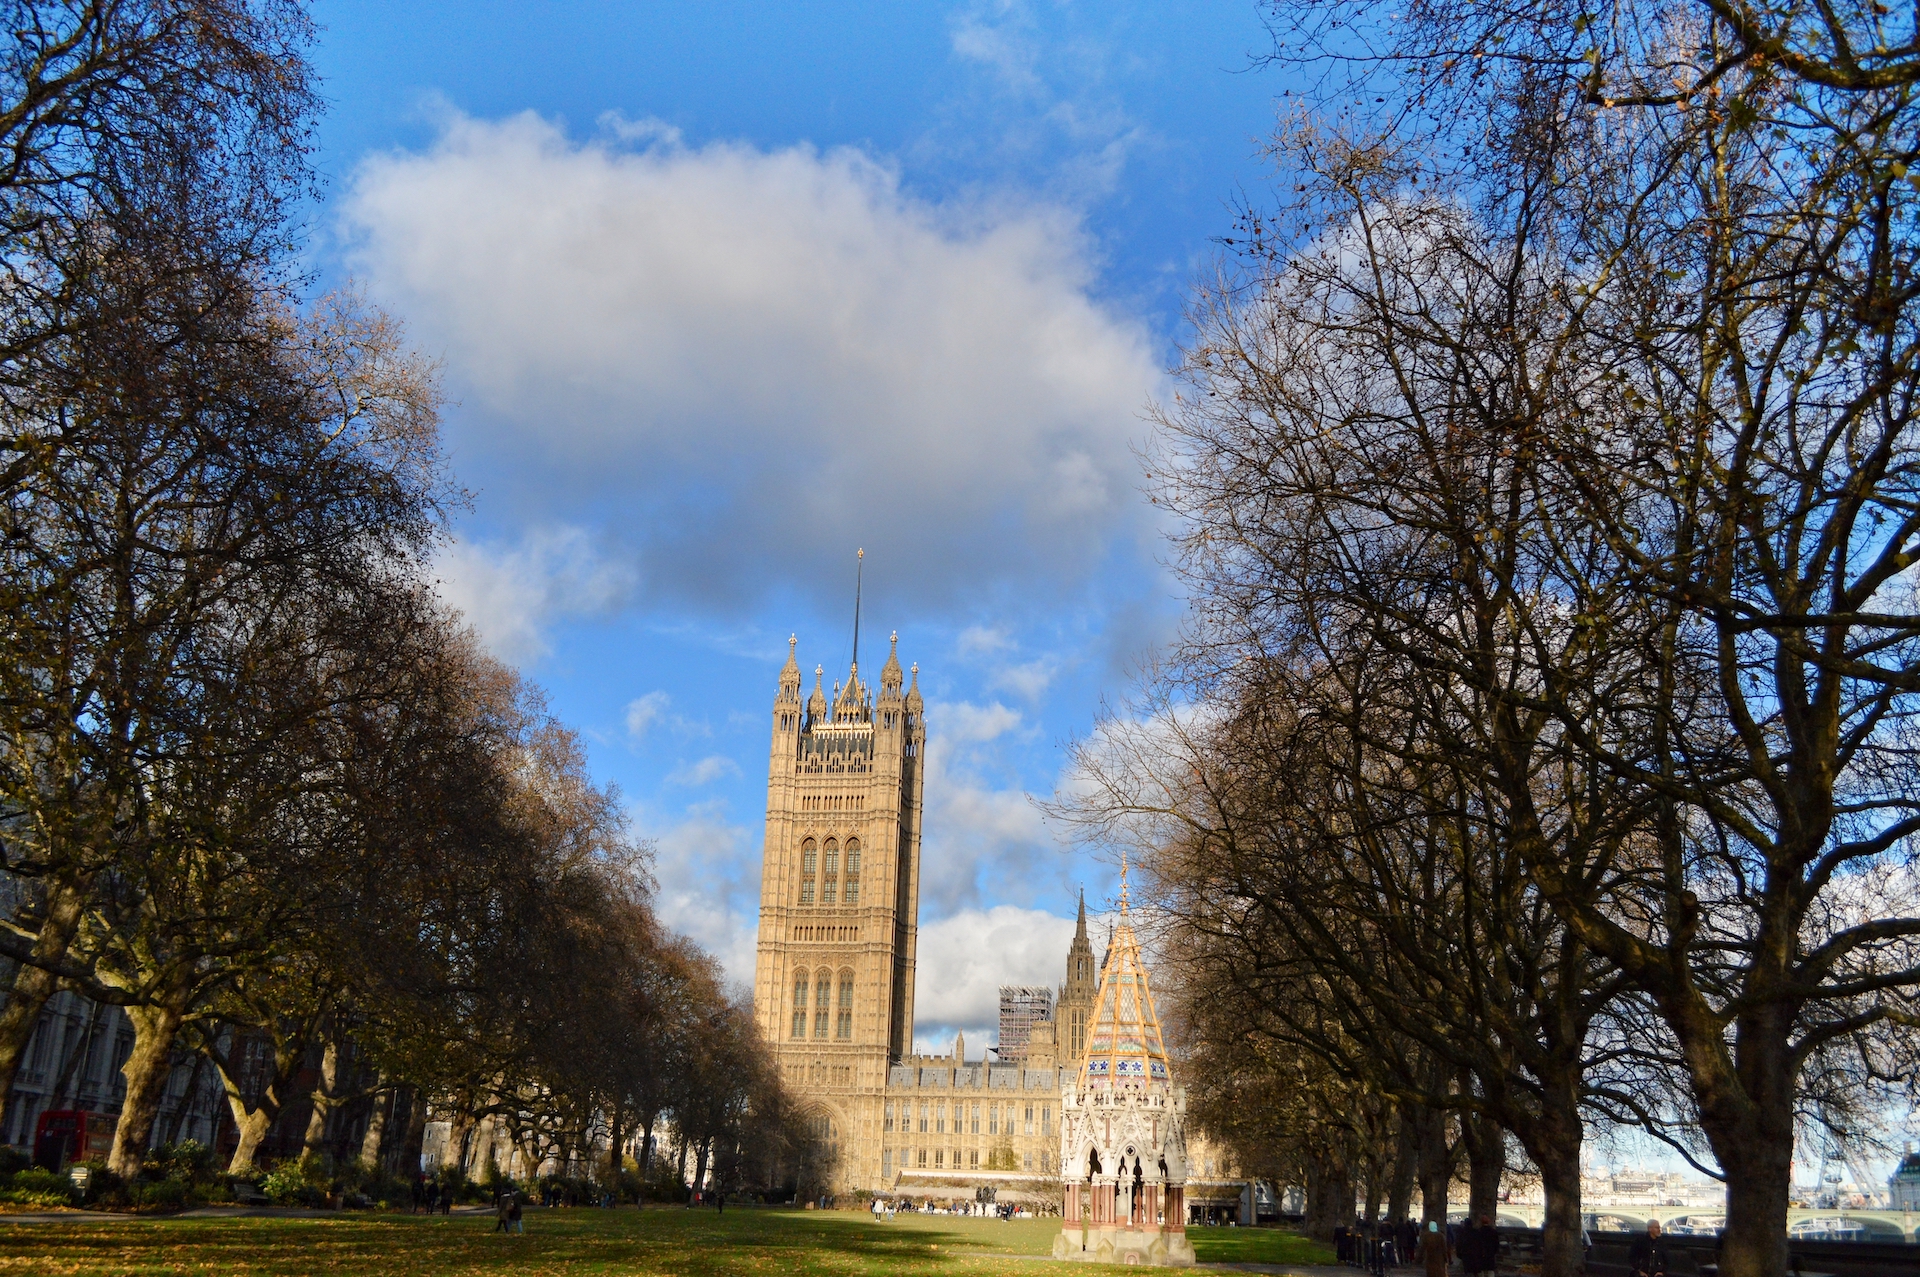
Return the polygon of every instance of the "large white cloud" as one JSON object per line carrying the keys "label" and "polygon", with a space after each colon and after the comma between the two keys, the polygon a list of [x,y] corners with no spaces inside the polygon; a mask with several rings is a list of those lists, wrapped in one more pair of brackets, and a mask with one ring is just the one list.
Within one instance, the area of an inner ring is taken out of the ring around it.
{"label": "large white cloud", "polygon": [[1044,911],[1003,904],[987,909],[969,908],[920,928],[916,956],[916,1040],[921,1050],[945,1051],[951,1048],[951,1032],[961,1029],[969,1036],[968,1057],[978,1059],[980,1048],[997,1038],[999,985],[1008,984],[1058,985],[1064,978],[1067,953],[1076,922]]}
{"label": "large white cloud", "polygon": [[1138,414],[1160,375],[1144,330],[1094,298],[1088,248],[1076,218],[1054,207],[984,203],[939,207],[905,193],[894,170],[858,151],[682,145],[671,133],[625,128],[582,143],[532,114],[491,122],[452,115],[431,149],[373,157],[357,171],[342,206],[351,262],[373,294],[406,315],[422,345],[443,356],[455,400],[456,461],[509,520],[590,526],[632,557],[627,576],[651,591],[739,603],[796,578],[840,585],[849,548],[864,543],[887,588],[924,603],[983,593],[1002,581],[1076,578],[1139,513],[1128,441],[1142,433]]}
{"label": "large white cloud", "polygon": [[589,536],[580,528],[563,526],[531,528],[513,548],[502,548],[460,539],[448,545],[434,564],[441,596],[461,613],[497,657],[515,664],[535,659],[548,652],[547,625],[557,614],[605,612],[630,596],[635,585],[630,567],[597,552]]}

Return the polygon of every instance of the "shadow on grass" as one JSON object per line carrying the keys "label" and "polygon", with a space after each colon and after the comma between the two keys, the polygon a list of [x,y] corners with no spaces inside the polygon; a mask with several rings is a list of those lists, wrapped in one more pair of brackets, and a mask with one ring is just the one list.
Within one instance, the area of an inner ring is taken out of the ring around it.
{"label": "shadow on grass", "polygon": [[[777,1277],[835,1274],[964,1272],[1033,1274],[1033,1262],[981,1250],[984,1238],[972,1227],[942,1228],[929,1217],[902,1226],[839,1213],[733,1209],[725,1213],[665,1209],[643,1211],[529,1211],[524,1236],[496,1235],[491,1217],[440,1219],[400,1216],[345,1216],[322,1219],[185,1219],[105,1223],[0,1225],[0,1273],[27,1272],[89,1277],[133,1273],[247,1273],[251,1277],[283,1277],[321,1272],[364,1274],[368,1277],[510,1272],[531,1277],[548,1273],[768,1274]],[[1030,1238],[1004,1238],[1029,1255]]]}

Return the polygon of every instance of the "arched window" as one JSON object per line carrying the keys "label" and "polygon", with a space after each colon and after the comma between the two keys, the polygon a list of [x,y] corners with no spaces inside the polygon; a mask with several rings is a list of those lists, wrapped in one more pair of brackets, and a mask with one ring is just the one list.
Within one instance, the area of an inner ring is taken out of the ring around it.
{"label": "arched window", "polygon": [[809,980],[807,972],[803,970],[796,974],[794,987],[791,1036],[795,1038],[804,1038],[807,1025],[807,1016],[806,1012]]}
{"label": "arched window", "polygon": [[800,893],[800,905],[811,905],[815,898],[815,876],[817,868],[817,851],[815,842],[810,838],[804,841],[802,847],[802,877]]}
{"label": "arched window", "polygon": [[821,882],[821,900],[823,904],[831,905],[836,901],[839,858],[838,843],[830,837],[825,844],[824,861]]}
{"label": "arched window", "polygon": [[815,992],[814,1037],[825,1039],[828,1035],[829,1018],[831,1011],[832,983],[830,974],[824,971],[819,974]]}
{"label": "arched window", "polygon": [[845,904],[854,905],[858,904],[861,866],[861,853],[858,839],[849,839],[846,844],[845,855],[845,880],[843,898]]}
{"label": "arched window", "polygon": [[853,973],[849,970],[842,970],[839,976],[839,985],[835,1035],[839,1040],[850,1040],[852,1035],[854,982]]}

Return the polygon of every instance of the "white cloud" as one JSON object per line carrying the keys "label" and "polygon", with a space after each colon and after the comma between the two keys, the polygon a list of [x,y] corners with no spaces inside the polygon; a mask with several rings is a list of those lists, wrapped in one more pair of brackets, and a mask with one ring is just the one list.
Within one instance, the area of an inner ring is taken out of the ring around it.
{"label": "white cloud", "polygon": [[[530,519],[596,520],[610,539],[632,546],[649,589],[738,604],[783,581],[841,582],[847,546],[869,547],[869,585],[926,602],[975,593],[997,580],[1078,580],[1118,532],[1141,519],[1128,443],[1161,373],[1145,330],[1093,298],[1086,240],[1073,214],[1041,206],[936,206],[905,193],[895,171],[858,150],[761,150],[722,142],[691,149],[653,123],[615,128],[641,143],[571,141],[549,122],[524,114],[492,123],[454,115],[427,152],[378,156],[361,166],[342,204],[351,260],[373,294],[406,314],[419,342],[444,357],[451,389],[464,406],[452,425],[464,470],[485,484],[491,502]],[[537,652],[538,621],[502,633]]]}
{"label": "white cloud", "polygon": [[[727,822],[721,804],[697,806],[655,836],[656,913],[665,925],[692,938],[722,963],[730,982],[752,986],[757,935],[760,848],[756,840],[757,830]],[[636,814],[636,826],[645,829],[651,821],[646,814]]]}
{"label": "white cloud", "polygon": [[625,722],[629,734],[637,739],[645,736],[649,728],[665,714],[670,703],[670,696],[662,691],[653,691],[633,700],[626,707]]}
{"label": "white cloud", "polygon": [[964,702],[936,703],[929,711],[929,721],[942,738],[954,742],[984,743],[1021,728],[1022,713],[997,702],[986,706],[979,706]]}
{"label": "white cloud", "polygon": [[1029,662],[1003,668],[994,672],[989,681],[989,687],[1006,690],[1031,700],[1037,700],[1047,690],[1059,668],[1058,662],[1046,657]]}
{"label": "white cloud", "polygon": [[667,777],[668,783],[691,787],[703,786],[723,777],[740,775],[740,769],[732,759],[721,755],[711,755],[692,763],[683,763],[674,768]]}
{"label": "white cloud", "polygon": [[541,527],[526,534],[517,546],[503,547],[461,540],[447,546],[436,563],[441,598],[462,613],[496,657],[515,664],[536,660],[549,650],[545,628],[563,615],[600,613],[614,608],[631,595],[636,580],[631,566],[602,555],[587,532],[575,526]]}
{"label": "white cloud", "polygon": [[969,1039],[968,1055],[977,1059],[981,1047],[997,1037],[998,987],[1003,984],[1057,985],[1064,977],[1067,952],[1076,925],[1073,919],[1003,903],[988,909],[968,908],[919,929],[916,968],[916,1040],[924,1050],[950,1051],[952,1030],[963,1030]]}
{"label": "white cloud", "polygon": [[[1113,190],[1132,152],[1154,139],[1132,115],[1114,83],[1116,64],[1138,64],[1128,34],[1100,33],[1089,17],[1095,12],[1064,5],[1038,5],[1019,0],[977,0],[953,14],[949,44],[957,58],[982,70],[989,85],[984,120],[973,114],[963,117],[977,135],[970,144],[995,148],[1002,163],[1026,160],[1029,165],[1046,164],[1045,184],[1081,198]],[[961,146],[950,129],[940,136],[944,143]]]}
{"label": "white cloud", "polygon": [[972,625],[963,630],[956,639],[956,650],[963,656],[988,655],[1010,649],[1014,644],[1006,629]]}
{"label": "white cloud", "polygon": [[993,899],[1029,899],[1050,885],[1065,890],[1071,866],[1028,792],[1017,784],[1000,783],[995,751],[979,749],[984,742],[958,740],[944,730],[930,731],[927,750],[926,810],[921,879],[922,909],[937,916]]}

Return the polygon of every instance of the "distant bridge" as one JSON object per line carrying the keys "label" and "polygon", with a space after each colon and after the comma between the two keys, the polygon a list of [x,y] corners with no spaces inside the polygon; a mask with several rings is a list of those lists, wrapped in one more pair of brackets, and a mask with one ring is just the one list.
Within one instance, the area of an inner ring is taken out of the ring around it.
{"label": "distant bridge", "polygon": [[[1920,1212],[1883,1209],[1795,1208],[1789,1210],[1789,1227],[1808,1221],[1848,1220],[1864,1226],[1869,1240],[1901,1240],[1920,1243]],[[1585,1209],[1588,1217],[1598,1216],[1602,1223],[1631,1231],[1643,1231],[1650,1219],[1659,1219],[1664,1226],[1693,1217],[1724,1218],[1723,1208],[1696,1206],[1649,1206],[1636,1204],[1628,1206],[1609,1205]],[[1503,1203],[1499,1209],[1499,1225],[1539,1228],[1543,1223],[1544,1205],[1531,1203]],[[1465,1215],[1466,1203],[1450,1203],[1450,1213]]]}

